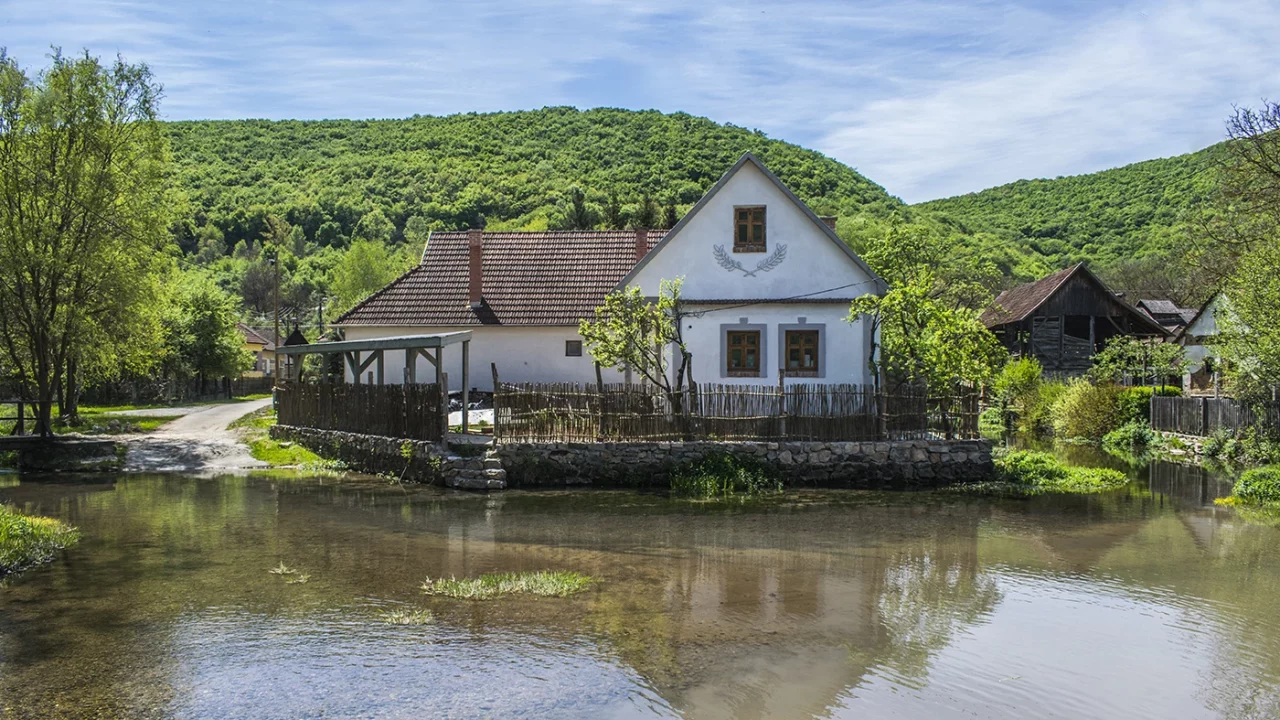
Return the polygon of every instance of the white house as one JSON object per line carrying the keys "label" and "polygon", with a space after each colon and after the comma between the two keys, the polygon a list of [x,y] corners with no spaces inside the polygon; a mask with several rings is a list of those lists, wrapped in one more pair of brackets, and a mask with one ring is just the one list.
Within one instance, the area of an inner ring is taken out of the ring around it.
{"label": "white house", "polygon": [[1222,292],[1217,292],[1209,299],[1179,333],[1176,340],[1183,348],[1188,367],[1183,379],[1184,393],[1197,395],[1218,394],[1221,390],[1221,369],[1218,356],[1212,344],[1221,333],[1219,322],[1230,309],[1230,303]]}
{"label": "white house", "polygon": [[[684,340],[692,356],[692,378],[698,382],[777,384],[779,368],[807,382],[870,383],[871,324],[865,319],[846,322],[850,302],[858,296],[885,291],[885,283],[818,217],[749,152],[669,231],[441,232],[431,234],[420,264],[337,320],[349,340],[465,330],[473,331],[470,356],[472,384],[483,390],[491,363],[505,382],[595,382],[594,364],[578,333],[579,320],[590,317],[611,290],[634,286],[655,297],[662,280],[683,278]],[[451,389],[459,389],[461,358],[445,358]],[[386,378],[403,378],[405,369],[387,357]],[[418,377],[428,376],[425,361],[419,358]],[[609,371],[606,381],[623,379],[619,371]]]}

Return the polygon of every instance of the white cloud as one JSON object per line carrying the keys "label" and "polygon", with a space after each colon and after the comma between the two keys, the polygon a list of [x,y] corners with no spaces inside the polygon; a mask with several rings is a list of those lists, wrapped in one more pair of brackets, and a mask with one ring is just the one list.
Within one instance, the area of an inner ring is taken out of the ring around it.
{"label": "white cloud", "polygon": [[911,201],[971,191],[1021,178],[1072,174],[1196,149],[1222,138],[1222,121],[1232,102],[1255,103],[1277,75],[1274,39],[1280,29],[1280,14],[1267,3],[1204,1],[1154,4],[1110,12],[1107,17],[1067,28],[1054,44],[1028,54],[960,63],[934,80],[923,77],[897,97],[884,98],[831,116],[832,130],[817,144],[837,157],[856,160],[869,175]]}

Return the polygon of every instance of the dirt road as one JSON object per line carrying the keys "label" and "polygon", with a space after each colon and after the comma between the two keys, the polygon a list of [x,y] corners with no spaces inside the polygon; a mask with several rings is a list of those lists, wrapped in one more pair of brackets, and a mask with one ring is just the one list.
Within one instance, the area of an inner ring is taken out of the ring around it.
{"label": "dirt road", "polygon": [[162,426],[153,433],[128,439],[128,452],[125,462],[125,471],[146,472],[222,472],[265,467],[266,463],[253,459],[247,447],[238,441],[235,434],[226,427],[245,415],[270,406],[270,398],[255,401],[214,405],[201,408]]}

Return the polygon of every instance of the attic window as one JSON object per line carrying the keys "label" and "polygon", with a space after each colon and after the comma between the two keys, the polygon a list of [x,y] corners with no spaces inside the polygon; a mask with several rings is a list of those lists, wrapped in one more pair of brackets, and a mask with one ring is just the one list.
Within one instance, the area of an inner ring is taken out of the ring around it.
{"label": "attic window", "polygon": [[765,226],[766,208],[763,206],[735,207],[735,221],[734,252],[766,252],[766,235]]}

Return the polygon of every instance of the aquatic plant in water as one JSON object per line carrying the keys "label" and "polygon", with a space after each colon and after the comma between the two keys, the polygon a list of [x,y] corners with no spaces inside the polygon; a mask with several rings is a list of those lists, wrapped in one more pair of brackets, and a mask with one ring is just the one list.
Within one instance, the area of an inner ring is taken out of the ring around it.
{"label": "aquatic plant in water", "polygon": [[422,609],[395,609],[381,613],[380,618],[382,622],[393,625],[420,626],[434,623],[435,619],[434,615],[430,610]]}
{"label": "aquatic plant in water", "polygon": [[78,530],[55,519],[27,515],[9,507],[0,505],[0,577],[51,561],[58,552],[77,543],[80,537]]}
{"label": "aquatic plant in water", "polygon": [[781,481],[773,470],[762,463],[727,453],[714,453],[694,462],[678,465],[669,472],[671,493],[676,496],[703,499],[722,499],[732,497],[753,496],[779,492],[783,489]]}
{"label": "aquatic plant in water", "polygon": [[292,575],[297,571],[291,568],[289,568],[282,560],[277,567],[273,568],[268,571],[270,574],[281,575]]}
{"label": "aquatic plant in water", "polygon": [[534,572],[487,573],[475,578],[462,579],[454,578],[426,579],[420,588],[425,594],[460,599],[485,600],[512,594],[525,594],[549,597],[567,597],[584,591],[598,582],[596,578],[572,571],[538,571]]}
{"label": "aquatic plant in water", "polygon": [[1023,496],[1050,493],[1093,493],[1123,487],[1129,480],[1122,472],[1105,468],[1070,467],[1048,453],[1032,451],[1011,451],[995,459],[996,474],[992,481],[956,486],[958,490],[968,493]]}

